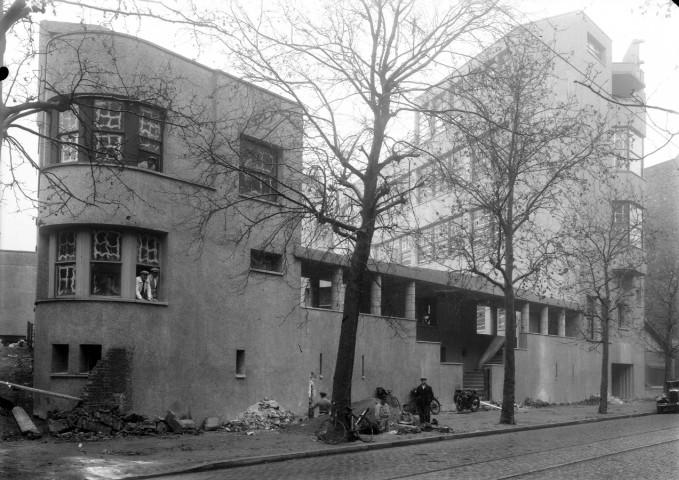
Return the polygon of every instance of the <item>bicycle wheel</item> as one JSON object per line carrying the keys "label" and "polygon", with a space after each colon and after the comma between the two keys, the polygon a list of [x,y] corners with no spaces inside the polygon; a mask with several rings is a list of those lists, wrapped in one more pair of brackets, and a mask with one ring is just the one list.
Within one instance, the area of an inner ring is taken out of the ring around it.
{"label": "bicycle wheel", "polygon": [[328,444],[339,444],[345,440],[347,433],[345,425],[337,419],[331,417],[321,422],[317,431],[317,438],[321,441]]}
{"label": "bicycle wheel", "polygon": [[373,442],[373,427],[371,421],[365,416],[365,412],[359,416],[356,422],[355,427],[356,428],[355,433],[358,439],[364,442]]}
{"label": "bicycle wheel", "polygon": [[390,395],[388,402],[390,406],[390,407],[399,409],[400,411],[400,407],[401,405],[397,397],[393,395]]}
{"label": "bicycle wheel", "polygon": [[434,398],[430,406],[431,413],[434,415],[438,415],[440,412],[440,403],[437,398]]}

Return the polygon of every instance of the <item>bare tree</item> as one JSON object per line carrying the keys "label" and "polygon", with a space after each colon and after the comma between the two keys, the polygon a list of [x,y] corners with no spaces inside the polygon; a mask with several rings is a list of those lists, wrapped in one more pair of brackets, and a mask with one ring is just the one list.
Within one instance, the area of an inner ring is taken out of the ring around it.
{"label": "bare tree", "polygon": [[440,161],[438,168],[450,185],[453,245],[450,259],[443,262],[452,269],[473,274],[502,289],[505,300],[506,327],[504,357],[505,369],[500,423],[514,424],[516,323],[515,300],[518,291],[523,290],[546,295],[555,295],[551,278],[557,272],[550,268],[559,254],[559,241],[563,227],[556,218],[564,197],[580,191],[582,176],[581,171],[597,165],[602,156],[606,129],[605,120],[595,108],[566,93],[568,89],[556,66],[558,54],[527,27],[521,27],[508,35],[484,56],[470,63],[466,74],[459,83],[451,82],[454,98],[452,109],[434,108],[427,112],[431,118],[449,124],[448,134],[458,148],[451,161]]}
{"label": "bare tree", "polygon": [[639,331],[636,327],[643,316],[641,300],[646,261],[643,246],[643,216],[641,206],[641,193],[631,185],[616,179],[609,172],[608,177],[603,177],[591,183],[591,191],[580,198],[569,197],[568,205],[570,213],[563,221],[567,227],[564,231],[562,265],[568,272],[561,287],[575,299],[577,306],[585,315],[585,324],[580,326],[581,338],[587,341],[590,347],[602,352],[599,413],[607,413],[609,385],[609,354],[611,338],[624,338],[625,331]]}
{"label": "bare tree", "polygon": [[[494,19],[503,13],[496,1],[468,0],[443,8],[435,4],[407,1],[366,0],[339,4],[327,1],[317,7],[319,16],[289,7],[255,13],[238,6],[223,15],[212,13],[197,22],[212,25],[202,30],[215,42],[222,42],[242,76],[296,101],[299,105],[304,124],[305,169],[301,183],[288,177],[269,182],[271,192],[287,206],[274,206],[259,218],[286,215],[294,225],[307,221],[327,227],[343,239],[350,258],[338,352],[333,383],[333,401],[345,406],[350,404],[361,290],[367,277],[371,248],[376,231],[393,227],[391,212],[407,201],[411,187],[401,185],[398,180],[406,169],[404,160],[420,154],[406,139],[407,132],[398,126],[398,117],[413,111],[416,99],[427,87],[427,75],[461,56],[456,46],[466,49],[491,29]],[[202,224],[206,227],[213,212],[239,208],[231,199],[225,198],[206,209]],[[227,170],[243,170],[232,161],[214,158],[213,164]]]}

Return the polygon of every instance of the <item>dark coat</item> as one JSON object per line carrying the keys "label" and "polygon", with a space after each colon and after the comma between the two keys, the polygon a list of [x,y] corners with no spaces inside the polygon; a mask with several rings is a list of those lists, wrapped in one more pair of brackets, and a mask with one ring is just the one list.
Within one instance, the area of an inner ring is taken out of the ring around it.
{"label": "dark coat", "polygon": [[424,388],[420,385],[415,388],[412,391],[417,405],[428,405],[434,400],[434,395],[432,387],[426,384],[425,383]]}

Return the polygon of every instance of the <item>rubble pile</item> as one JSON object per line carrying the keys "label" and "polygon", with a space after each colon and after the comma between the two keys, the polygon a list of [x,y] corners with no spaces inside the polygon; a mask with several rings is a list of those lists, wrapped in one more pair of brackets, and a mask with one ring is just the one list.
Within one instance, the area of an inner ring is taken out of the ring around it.
{"label": "rubble pile", "polygon": [[537,408],[548,407],[552,405],[548,402],[543,401],[539,399],[534,400],[530,398],[526,398],[523,405],[525,407],[532,407]]}
{"label": "rubble pile", "polygon": [[[592,394],[591,393],[589,398],[577,403],[577,404],[592,405],[598,405],[600,400],[600,393],[596,393]],[[622,405],[626,402],[610,394],[608,396],[608,405]]]}
{"label": "rubble pile", "polygon": [[148,418],[134,413],[119,415],[116,409],[89,409],[80,407],[65,412],[57,412],[51,415],[48,420],[48,426],[50,434],[55,435],[63,439],[90,440],[115,436],[136,435],[150,435],[165,434],[169,432],[176,433],[193,432],[197,429],[193,420],[179,419],[169,410],[165,418],[158,417]]}
{"label": "rubble pile", "polygon": [[258,430],[269,430],[286,426],[294,423],[298,420],[295,414],[282,408],[275,400],[269,400],[265,399],[249,407],[235,419],[225,422],[222,427],[225,431],[238,432]]}

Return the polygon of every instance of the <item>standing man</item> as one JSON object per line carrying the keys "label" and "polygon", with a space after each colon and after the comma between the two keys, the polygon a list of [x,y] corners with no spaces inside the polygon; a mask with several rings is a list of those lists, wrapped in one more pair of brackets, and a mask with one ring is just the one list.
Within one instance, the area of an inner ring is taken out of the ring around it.
{"label": "standing man", "polygon": [[152,300],[151,290],[151,286],[149,280],[148,281],[149,272],[145,270],[142,270],[139,276],[136,277],[136,298],[139,300]]}
{"label": "standing man", "polygon": [[414,395],[419,418],[420,425],[428,425],[430,422],[430,413],[431,403],[434,399],[433,388],[427,384],[427,377],[421,377],[421,384],[412,391],[413,396]]}
{"label": "standing man", "polygon": [[159,269],[155,267],[150,270],[151,273],[149,278],[148,278],[151,290],[151,298],[153,301],[157,301],[158,297],[157,293],[157,289],[159,280]]}
{"label": "standing man", "polygon": [[330,400],[327,397],[327,392],[320,392],[320,396],[321,398],[317,401],[310,407],[310,411],[313,412],[317,406],[319,409],[319,415],[325,415],[330,414],[332,405]]}

